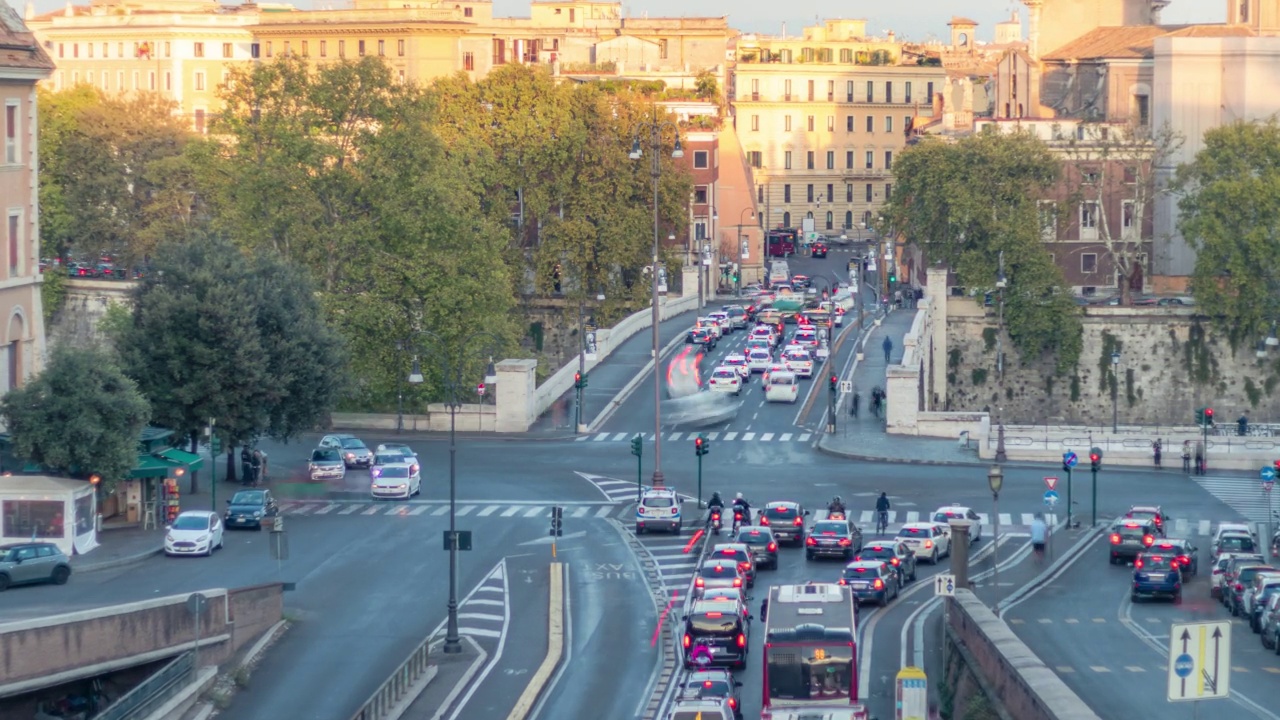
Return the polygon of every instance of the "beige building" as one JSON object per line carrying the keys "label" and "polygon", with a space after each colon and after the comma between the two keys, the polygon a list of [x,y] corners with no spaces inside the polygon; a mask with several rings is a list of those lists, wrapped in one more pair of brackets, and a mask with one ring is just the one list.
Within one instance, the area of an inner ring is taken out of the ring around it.
{"label": "beige building", "polygon": [[0,352],[0,394],[19,386],[42,366],[45,342],[40,287],[38,203],[37,118],[36,83],[50,75],[54,65],[20,18],[6,3],[0,2],[0,46],[5,50],[0,56],[0,127],[3,131],[0,159],[0,235],[5,241],[7,263],[0,263],[0,319],[5,345]]}
{"label": "beige building", "polygon": [[903,148],[914,117],[932,114],[931,96],[940,89],[946,77],[943,67],[901,64],[903,47],[891,36],[886,39],[866,38],[866,20],[829,20],[819,27],[806,28],[802,38],[744,37],[739,40],[732,92],[736,126],[747,161],[753,171],[761,224],[770,227],[802,227],[805,218],[813,218],[815,232],[830,235],[864,236],[866,224],[892,191],[892,160]]}

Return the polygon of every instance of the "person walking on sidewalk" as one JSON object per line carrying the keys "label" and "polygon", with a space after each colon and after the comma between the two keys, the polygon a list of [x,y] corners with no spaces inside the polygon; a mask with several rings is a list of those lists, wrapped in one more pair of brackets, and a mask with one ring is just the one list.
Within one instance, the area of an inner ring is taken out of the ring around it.
{"label": "person walking on sidewalk", "polygon": [[860,393],[855,389],[852,395],[850,406],[850,412],[853,417],[857,418],[859,414],[860,398]]}
{"label": "person walking on sidewalk", "polygon": [[1204,444],[1197,440],[1195,447],[1195,462],[1196,474],[1201,475],[1205,475],[1205,451]]}
{"label": "person walking on sidewalk", "polygon": [[893,345],[891,338],[886,336],[882,345],[886,365],[890,363],[891,356]]}
{"label": "person walking on sidewalk", "polygon": [[1162,448],[1162,444],[1160,439],[1156,439],[1153,443],[1152,447],[1154,463],[1155,468],[1159,469],[1161,468]]}
{"label": "person walking on sidewalk", "polygon": [[1191,440],[1186,440],[1183,445],[1181,454],[1183,467],[1183,472],[1190,474],[1191,472]]}

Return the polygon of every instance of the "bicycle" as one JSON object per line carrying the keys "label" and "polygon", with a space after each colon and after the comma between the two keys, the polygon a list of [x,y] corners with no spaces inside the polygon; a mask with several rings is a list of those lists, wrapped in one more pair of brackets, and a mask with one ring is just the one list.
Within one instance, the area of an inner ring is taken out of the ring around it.
{"label": "bicycle", "polygon": [[878,513],[876,532],[879,536],[887,533],[888,527],[888,512],[883,510]]}

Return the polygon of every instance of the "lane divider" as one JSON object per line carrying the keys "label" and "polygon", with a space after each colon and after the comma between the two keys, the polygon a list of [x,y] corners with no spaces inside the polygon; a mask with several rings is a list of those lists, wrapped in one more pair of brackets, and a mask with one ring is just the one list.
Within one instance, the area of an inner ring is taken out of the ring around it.
{"label": "lane divider", "polygon": [[566,570],[560,562],[552,562],[550,566],[550,578],[548,625],[548,648],[546,656],[508,716],[508,720],[525,720],[561,661],[564,650],[565,619],[564,614],[564,578]]}

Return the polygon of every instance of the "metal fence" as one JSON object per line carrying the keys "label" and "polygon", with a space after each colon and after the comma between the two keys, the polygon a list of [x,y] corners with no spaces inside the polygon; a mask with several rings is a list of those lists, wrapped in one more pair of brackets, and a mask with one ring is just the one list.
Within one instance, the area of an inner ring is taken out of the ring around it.
{"label": "metal fence", "polygon": [[[1177,456],[1181,451],[1181,441],[1189,440],[1196,444],[1203,438],[1199,435],[1191,436],[1182,429],[1175,436],[1172,428],[1165,428],[1170,433],[1164,437],[1153,432],[1149,434],[1081,434],[1074,436],[1041,436],[1005,433],[1003,442],[1006,449],[1024,449],[1063,452],[1070,450],[1080,452],[1096,447],[1109,451],[1151,452],[1153,443],[1158,439],[1168,457]],[[1206,450],[1215,454],[1274,451],[1280,454],[1280,432],[1272,436],[1245,436],[1208,434]],[[987,439],[987,446],[991,449],[998,448],[1000,441],[998,434],[992,433]]]}
{"label": "metal fence", "polygon": [[96,716],[97,720],[133,720],[146,717],[192,682],[195,674],[194,657],[192,652],[185,652],[130,691],[101,713]]}
{"label": "metal fence", "polygon": [[423,676],[434,672],[429,663],[431,648],[434,637],[427,637],[411,654],[405,661],[353,716],[351,720],[381,720],[404,698]]}

